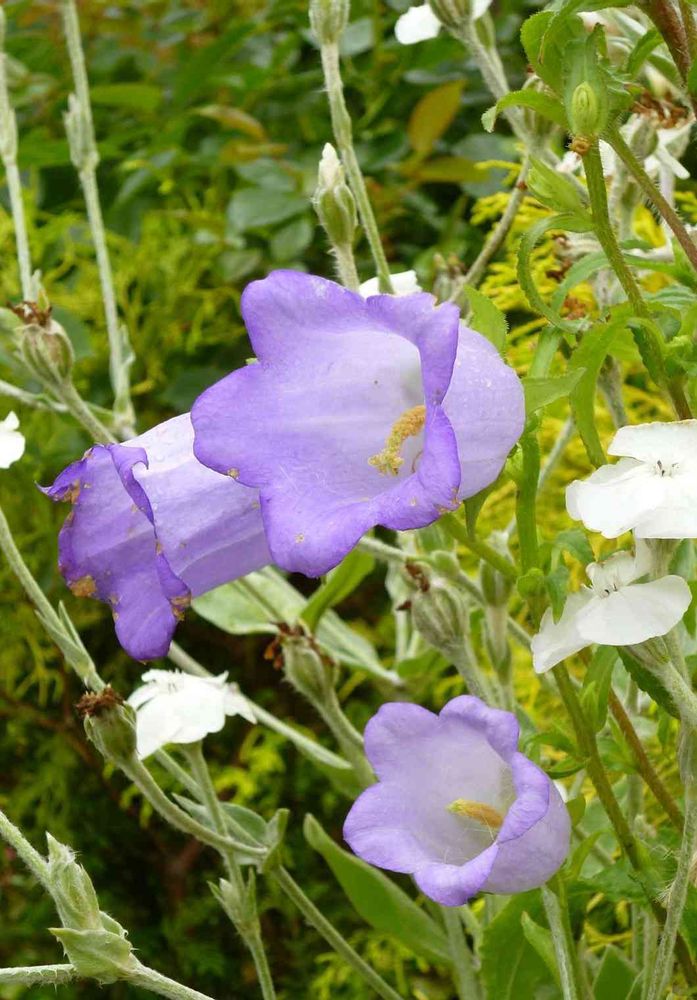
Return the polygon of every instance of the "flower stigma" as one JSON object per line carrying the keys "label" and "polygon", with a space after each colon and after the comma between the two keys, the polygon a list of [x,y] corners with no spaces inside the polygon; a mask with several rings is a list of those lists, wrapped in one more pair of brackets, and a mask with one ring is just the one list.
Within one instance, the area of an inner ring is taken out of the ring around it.
{"label": "flower stigma", "polygon": [[410,437],[416,436],[423,429],[426,418],[426,408],[424,404],[420,404],[404,412],[395,422],[390,432],[384,449],[368,459],[368,464],[375,467],[383,475],[397,476],[404,460],[400,453],[402,445]]}

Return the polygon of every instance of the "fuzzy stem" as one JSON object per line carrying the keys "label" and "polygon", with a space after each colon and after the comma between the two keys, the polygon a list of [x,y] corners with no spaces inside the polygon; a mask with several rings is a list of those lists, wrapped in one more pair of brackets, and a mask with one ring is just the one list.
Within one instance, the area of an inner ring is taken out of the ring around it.
{"label": "fuzzy stem", "polygon": [[71,381],[66,379],[56,390],[67,409],[74,418],[88,433],[93,440],[98,443],[114,443],[117,439],[96,416],[85,401],[80,395]]}
{"label": "fuzzy stem", "polygon": [[[564,1000],[581,1000],[583,992],[580,982],[580,972],[577,952],[569,921],[567,905],[547,883],[541,887],[544,908],[550,928]],[[561,880],[557,879],[555,884],[563,891]]]}
{"label": "fuzzy stem", "polygon": [[[0,152],[5,170],[15,237],[17,257],[22,295],[26,301],[32,298],[32,285],[31,260],[22,195],[21,182],[17,161],[17,129],[15,112],[11,107],[7,79],[7,58],[4,48],[0,53]],[[4,13],[0,12],[0,33],[4,44],[5,24]]]}
{"label": "fuzzy stem", "polygon": [[375,782],[375,777],[365,755],[362,735],[353,726],[343,711],[335,691],[332,689],[323,701],[314,702],[314,706],[337,741],[342,752],[351,765],[358,780],[363,787],[367,787]]}
{"label": "fuzzy stem", "polygon": [[323,915],[305,894],[285,868],[279,867],[271,871],[270,875],[279,885],[284,892],[295,904],[307,920],[324,938],[327,942],[365,981],[383,1000],[404,1000],[397,992],[357,953],[340,933]]}
{"label": "fuzzy stem", "polygon": [[474,968],[472,954],[466,939],[458,908],[443,906],[441,909],[446,930],[453,967],[453,977],[459,1000],[479,1000],[481,992]]}
{"label": "fuzzy stem", "polygon": [[607,131],[606,139],[625,165],[645,195],[664,219],[672,231],[689,260],[693,268],[697,272],[697,247],[674,209],[653,182],[622,136],[618,128],[613,127]]}
{"label": "fuzzy stem", "polygon": [[674,947],[687,897],[692,859],[697,846],[697,781],[690,777],[685,786],[685,824],[678,858],[677,869],[668,900],[665,924],[662,931],[660,942],[653,969],[647,1000],[658,1000],[665,996],[665,992],[674,962]]}
{"label": "fuzzy stem", "polygon": [[674,826],[680,831],[683,829],[683,816],[678,806],[656,772],[630,719],[621,702],[611,687],[609,693],[609,707],[622,732],[625,739],[633,754],[638,772],[659,803],[662,805]]}
{"label": "fuzzy stem", "polygon": [[214,1000],[209,996],[172,980],[150,968],[138,963],[136,969],[123,978],[129,983],[172,1000]]}
{"label": "fuzzy stem", "polygon": [[0,836],[16,853],[21,860],[45,890],[50,892],[48,880],[48,866],[46,861],[30,843],[19,829],[9,819],[4,812],[0,811]]}
{"label": "fuzzy stem", "polygon": [[471,537],[465,526],[457,518],[454,514],[449,513],[441,517],[438,523],[455,539],[480,558],[489,563],[506,578],[517,581],[518,575],[514,565],[491,546],[481,540]]}
{"label": "fuzzy stem", "polygon": [[321,58],[331,117],[333,132],[352,192],[356,201],[357,208],[374,261],[381,292],[393,292],[389,269],[381,241],[377,224],[369,198],[364,179],[354,150],[351,119],[345,102],[341,74],[338,41],[321,43]]}
{"label": "fuzzy stem", "polygon": [[[227,834],[226,818],[214,786],[207,763],[203,754],[202,742],[199,742],[182,748],[188,759],[192,774],[201,793],[201,797],[216,831],[223,837]],[[236,927],[252,956],[255,966],[260,987],[264,1000],[275,1000],[276,994],[265,949],[262,941],[256,908],[252,907],[253,919],[244,923],[235,923]],[[241,896],[244,891],[244,877],[233,850],[225,849],[220,852],[223,859],[231,882]]]}
{"label": "fuzzy stem", "polygon": [[119,323],[112,271],[107,246],[105,229],[97,186],[96,171],[99,155],[94,132],[86,67],[75,0],[62,0],[63,23],[79,109],[83,125],[79,150],[71,150],[78,172],[84,195],[88,219],[97,261],[110,351],[110,376],[114,397],[114,410],[128,437],[134,436],[134,415],[130,396],[129,369],[132,362],[132,353],[126,331]]}
{"label": "fuzzy stem", "polygon": [[56,986],[68,983],[76,979],[77,975],[74,968],[71,964],[48,965],[8,968],[0,969],[0,984],[14,986]]}
{"label": "fuzzy stem", "polygon": [[345,287],[352,291],[357,292],[359,289],[360,282],[352,249],[350,245],[343,245],[335,244],[333,247],[337,273],[341,284]]}

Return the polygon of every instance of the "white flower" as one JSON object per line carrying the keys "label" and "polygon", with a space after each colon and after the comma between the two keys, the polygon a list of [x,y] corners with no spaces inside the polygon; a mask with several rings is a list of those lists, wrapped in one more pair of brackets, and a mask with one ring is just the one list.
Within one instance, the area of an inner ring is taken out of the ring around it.
{"label": "white flower", "polygon": [[318,169],[319,183],[323,188],[331,190],[340,184],[344,183],[344,171],[335,149],[330,143],[326,143],[323,148],[322,154]]}
{"label": "white flower", "polygon": [[0,422],[0,469],[6,469],[23,456],[25,448],[25,438],[19,431],[19,420],[12,410],[5,419]]}
{"label": "white flower", "polygon": [[[390,275],[395,296],[402,296],[418,292],[422,290],[418,282],[415,270],[409,270]],[[365,298],[379,294],[379,279],[375,277],[360,284],[359,292]]]}
{"label": "white flower", "polygon": [[600,532],[607,538],[615,538],[632,529],[638,538],[697,538],[697,419],[680,422],[664,423],[659,422],[623,427],[615,435],[608,449],[609,455],[622,456],[617,464],[601,466],[585,481],[574,481],[567,489],[566,498],[568,513],[591,530]]}
{"label": "white flower", "polygon": [[[395,27],[395,36],[401,44],[407,45],[416,43],[436,37],[443,26],[427,2],[421,5],[411,7],[397,21]],[[490,7],[492,0],[473,0],[472,7],[472,19],[476,20],[482,17]]]}
{"label": "white flower", "polygon": [[410,7],[407,12],[398,18],[395,27],[395,35],[399,43],[406,45],[413,44],[436,37],[440,30],[442,25],[427,3],[419,6]]}
{"label": "white flower", "polygon": [[145,758],[169,743],[186,744],[201,741],[207,734],[220,731],[225,723],[226,716],[240,715],[252,723],[257,722],[251,706],[234,685],[227,683],[227,673],[208,678],[196,677],[182,672],[152,669],[143,674],[144,684],[133,692],[127,701],[136,711],[137,750],[140,758]]}
{"label": "white flower", "polygon": [[691,601],[691,589],[681,577],[673,575],[645,583],[635,583],[650,569],[650,555],[646,546],[639,543],[635,557],[626,552],[616,553],[601,564],[593,563],[585,570],[592,585],[568,596],[560,621],[555,623],[550,608],[544,615],[539,632],[532,640],[533,667],[537,673],[542,673],[592,643],[613,646],[634,645],[666,634],[681,620]]}

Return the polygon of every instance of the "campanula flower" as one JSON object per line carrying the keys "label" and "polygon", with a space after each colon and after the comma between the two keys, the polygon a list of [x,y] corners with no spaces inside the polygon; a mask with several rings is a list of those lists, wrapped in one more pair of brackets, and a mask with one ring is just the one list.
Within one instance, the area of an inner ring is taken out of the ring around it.
{"label": "campanula flower", "polygon": [[192,597],[264,566],[270,559],[264,536],[257,493],[202,466],[193,456],[193,431],[188,413],[167,421],[124,444],[97,445],[61,473],[46,493],[54,500],[66,500],[74,504],[59,536],[59,566],[68,584],[76,595],[96,598],[111,605],[118,639],[133,658],[147,660],[166,655],[175,629]]}
{"label": "campanula flower", "polygon": [[367,530],[378,524],[396,530],[424,527],[494,481],[522,430],[525,409],[521,382],[487,339],[461,325],[457,307],[448,303],[438,306],[430,294],[361,296],[325,279],[291,271],[276,271],[264,280],[251,283],[242,296],[242,311],[258,361],[238,370],[204,392],[194,404],[195,454],[202,463],[258,491],[271,557],[283,569],[317,577],[337,565]]}
{"label": "campanula flower", "polygon": [[420,889],[433,900],[447,906],[460,906],[480,891],[502,894],[521,892],[541,885],[560,867],[569,850],[570,826],[569,814],[554,784],[540,768],[518,751],[519,725],[513,713],[491,708],[474,696],[457,696],[437,715],[413,703],[390,703],[382,706],[365,728],[365,750],[379,781],[359,795],[344,824],[344,837],[355,854],[377,867],[412,875]]}

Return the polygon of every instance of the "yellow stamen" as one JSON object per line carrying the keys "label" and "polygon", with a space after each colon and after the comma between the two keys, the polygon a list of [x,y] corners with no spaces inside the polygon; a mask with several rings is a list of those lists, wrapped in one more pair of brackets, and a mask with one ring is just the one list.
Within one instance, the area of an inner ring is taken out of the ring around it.
{"label": "yellow stamen", "polygon": [[500,812],[490,805],[472,800],[464,799],[460,798],[453,801],[447,808],[447,810],[459,816],[467,817],[481,823],[491,830],[498,830],[503,823],[504,819]]}
{"label": "yellow stamen", "polygon": [[387,439],[385,447],[382,451],[370,457],[368,461],[370,465],[376,467],[380,473],[385,474],[397,475],[404,461],[400,453],[401,448],[405,440],[410,437],[415,436],[423,429],[426,417],[426,405],[420,404],[404,412],[394,424]]}

